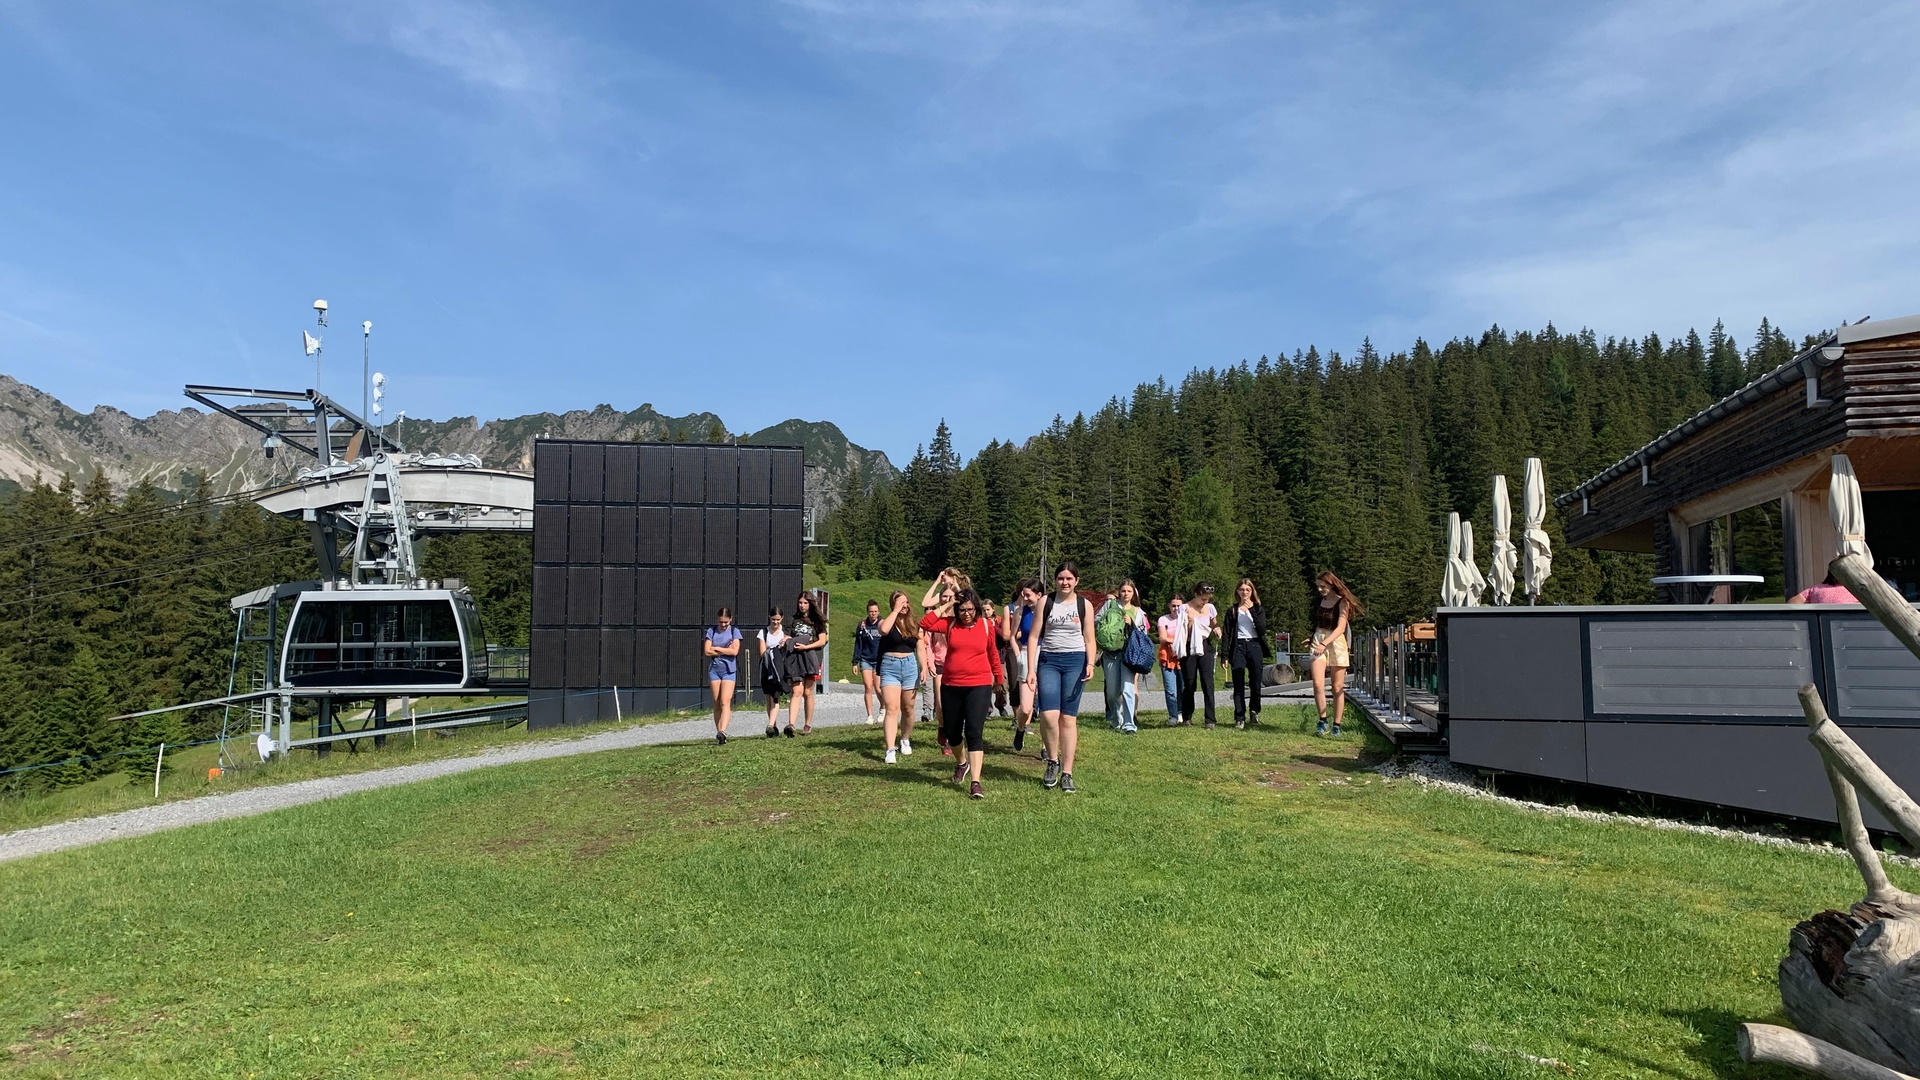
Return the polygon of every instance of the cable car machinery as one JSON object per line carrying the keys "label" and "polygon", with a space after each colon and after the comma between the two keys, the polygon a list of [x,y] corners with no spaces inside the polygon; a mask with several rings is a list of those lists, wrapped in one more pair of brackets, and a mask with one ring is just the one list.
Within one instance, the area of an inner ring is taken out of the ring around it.
{"label": "cable car machinery", "polygon": [[[321,579],[266,587],[230,600],[237,621],[222,741],[249,730],[261,758],[308,745],[321,752],[346,736],[333,732],[339,702],[371,700],[363,731],[383,743],[389,697],[526,695],[526,680],[492,672],[472,594],[458,580],[430,581],[421,576],[416,540],[425,533],[480,530],[531,531],[533,483],[527,474],[484,469],[478,459],[407,453],[397,440],[317,390],[293,391],[189,385],[185,396],[257,431],[269,459],[282,447],[313,458],[315,466],[299,471],[292,482],[255,498],[262,509],[306,522]],[[517,709],[524,716],[525,700],[446,713],[426,728],[495,721]],[[312,699],[318,712],[314,738],[292,739],[294,699]],[[282,621],[281,606],[291,600],[292,613]]]}

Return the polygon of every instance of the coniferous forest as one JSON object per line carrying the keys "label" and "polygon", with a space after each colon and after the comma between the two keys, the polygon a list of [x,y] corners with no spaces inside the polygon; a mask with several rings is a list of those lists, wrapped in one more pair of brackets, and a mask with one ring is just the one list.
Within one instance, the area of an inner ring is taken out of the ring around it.
{"label": "coniferous forest", "polygon": [[[1745,349],[1721,327],[1670,340],[1502,331],[1384,355],[1367,342],[1352,356],[1307,351],[1144,385],[1020,442],[994,442],[962,463],[944,421],[897,479],[850,476],[813,552],[837,578],[927,578],[944,565],[962,566],[996,599],[1045,562],[1076,559],[1090,588],[1132,577],[1158,607],[1171,590],[1205,578],[1227,588],[1243,573],[1257,582],[1274,628],[1304,633],[1311,575],[1324,568],[1342,574],[1369,606],[1366,623],[1385,624],[1429,613],[1437,601],[1448,511],[1475,520],[1482,563],[1490,547],[1490,476],[1505,471],[1513,485],[1516,519],[1523,459],[1542,457],[1551,494],[1566,490],[1796,351],[1785,335],[1765,322]],[[117,494],[98,476],[32,484],[0,501],[0,769],[81,759],[71,764],[0,774],[0,792],[72,784],[124,767],[145,770],[151,757],[113,753],[209,736],[220,724],[217,710],[106,724],[108,715],[226,695],[235,624],[227,599],[263,585],[315,576],[304,529],[200,485],[182,493],[143,486]],[[490,643],[526,644],[531,566],[525,537],[485,534],[432,539],[422,550],[428,575],[462,577],[476,593]],[[1548,514],[1556,561],[1544,602],[1624,603],[1651,600],[1651,556],[1566,549],[1557,513]]]}

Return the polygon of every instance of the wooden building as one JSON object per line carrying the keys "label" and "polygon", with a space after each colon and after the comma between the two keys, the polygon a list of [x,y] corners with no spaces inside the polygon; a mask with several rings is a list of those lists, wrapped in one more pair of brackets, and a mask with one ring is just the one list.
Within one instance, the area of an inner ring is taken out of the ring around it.
{"label": "wooden building", "polygon": [[1660,575],[1725,573],[1730,553],[1733,515],[1759,506],[1777,507],[1776,526],[1786,597],[1823,579],[1836,542],[1827,508],[1828,462],[1836,451],[1851,459],[1866,497],[1867,540],[1880,570],[1911,598],[1920,598],[1920,315],[1848,325],[1642,447],[1555,501],[1563,516],[1567,542],[1580,547],[1654,553]]}

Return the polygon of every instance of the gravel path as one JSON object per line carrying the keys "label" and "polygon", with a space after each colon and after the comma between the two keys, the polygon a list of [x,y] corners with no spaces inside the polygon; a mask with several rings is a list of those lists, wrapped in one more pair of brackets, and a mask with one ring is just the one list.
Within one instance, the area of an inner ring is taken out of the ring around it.
{"label": "gravel path", "polygon": [[[625,728],[574,739],[543,740],[520,745],[490,748],[475,754],[338,776],[263,786],[31,828],[0,835],[0,862],[219,820],[250,816],[336,797],[485,768],[590,753],[680,742],[710,741],[714,732],[710,715],[696,719]],[[865,721],[860,694],[820,694],[814,721],[816,728],[858,725]],[[765,713],[756,707],[736,711],[730,728],[735,737],[761,737]]]}

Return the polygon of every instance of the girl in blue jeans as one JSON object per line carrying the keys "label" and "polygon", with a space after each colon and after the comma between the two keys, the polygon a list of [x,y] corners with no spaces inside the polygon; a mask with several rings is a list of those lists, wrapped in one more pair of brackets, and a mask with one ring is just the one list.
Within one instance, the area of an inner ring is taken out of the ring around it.
{"label": "girl in blue jeans", "polygon": [[1046,761],[1043,786],[1069,793],[1076,791],[1072,776],[1077,746],[1077,718],[1082,690],[1091,676],[1098,656],[1091,603],[1077,595],[1078,567],[1071,561],[1061,563],[1055,575],[1056,592],[1045,601],[1029,645],[1028,687],[1034,692],[1048,746],[1057,756]]}

